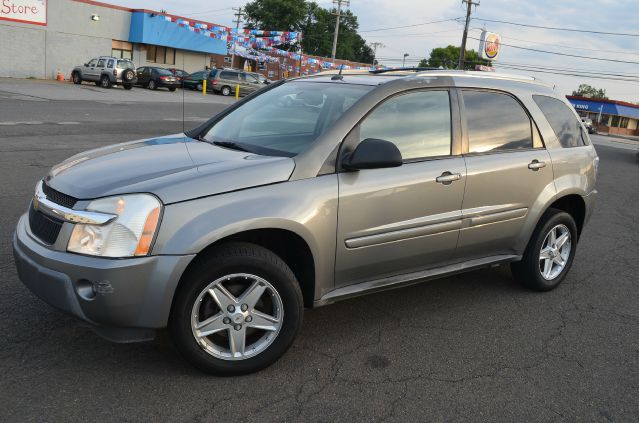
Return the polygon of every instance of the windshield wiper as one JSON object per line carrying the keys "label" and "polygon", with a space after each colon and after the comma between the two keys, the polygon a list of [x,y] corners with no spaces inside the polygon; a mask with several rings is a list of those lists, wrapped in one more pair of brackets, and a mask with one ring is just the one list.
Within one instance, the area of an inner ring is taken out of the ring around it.
{"label": "windshield wiper", "polygon": [[213,144],[221,147],[247,152],[251,152],[250,150],[243,146],[235,142],[229,141],[213,141]]}

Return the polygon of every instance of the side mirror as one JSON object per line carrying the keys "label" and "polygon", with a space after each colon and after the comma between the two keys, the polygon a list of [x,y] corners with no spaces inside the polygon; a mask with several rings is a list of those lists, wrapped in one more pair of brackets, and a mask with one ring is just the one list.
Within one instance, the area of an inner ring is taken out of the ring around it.
{"label": "side mirror", "polygon": [[346,156],[342,163],[344,168],[350,170],[372,169],[396,167],[403,165],[403,161],[401,153],[395,144],[389,141],[380,139],[367,138],[359,143],[355,150]]}
{"label": "side mirror", "polygon": [[88,67],[88,63],[84,63],[84,67]]}

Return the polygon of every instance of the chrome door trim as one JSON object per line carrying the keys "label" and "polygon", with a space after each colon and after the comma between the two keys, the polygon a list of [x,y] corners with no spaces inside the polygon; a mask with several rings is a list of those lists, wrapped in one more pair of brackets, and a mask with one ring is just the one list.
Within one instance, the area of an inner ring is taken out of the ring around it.
{"label": "chrome door trim", "polygon": [[34,209],[39,211],[52,217],[66,222],[99,225],[105,225],[113,221],[118,215],[105,213],[77,210],[73,210],[48,200],[42,189],[42,181],[39,181],[36,187],[36,190],[32,202]]}
{"label": "chrome door trim", "polygon": [[510,204],[511,205],[503,205],[483,207],[479,207],[462,211],[462,219],[464,228],[499,222],[519,218],[526,216],[528,208]]}

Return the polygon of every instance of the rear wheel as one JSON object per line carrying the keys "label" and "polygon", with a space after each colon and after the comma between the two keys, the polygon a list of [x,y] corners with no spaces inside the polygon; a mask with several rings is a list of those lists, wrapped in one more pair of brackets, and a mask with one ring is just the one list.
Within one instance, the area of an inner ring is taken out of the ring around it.
{"label": "rear wheel", "polygon": [[110,79],[107,75],[103,75],[100,80],[100,84],[102,88],[108,89],[111,88],[112,84]]}
{"label": "rear wheel", "polygon": [[229,96],[231,92],[231,88],[227,86],[223,86],[221,90],[221,94],[224,96]]}
{"label": "rear wheel", "polygon": [[513,276],[528,288],[540,291],[547,291],[556,288],[566,276],[572,264],[575,254],[578,236],[576,224],[572,216],[565,212],[555,209],[549,209],[543,216],[531,238],[521,261],[510,264]]}
{"label": "rear wheel", "polygon": [[230,243],[219,247],[188,272],[174,300],[169,325],[169,330],[178,350],[192,364],[203,371],[219,375],[237,375],[258,371],[275,362],[291,345],[301,325],[303,310],[303,301],[299,285],[289,267],[276,255],[263,247],[246,243]]}
{"label": "rear wheel", "polygon": [[155,81],[154,80],[150,80],[148,83],[148,89],[152,90],[156,90],[157,89],[157,85]]}
{"label": "rear wheel", "polygon": [[74,84],[80,84],[82,83],[82,79],[79,73],[80,72],[73,72],[72,76],[72,80]]}
{"label": "rear wheel", "polygon": [[202,83],[198,83],[196,86],[196,90],[198,91],[202,91],[203,90],[203,86]]}

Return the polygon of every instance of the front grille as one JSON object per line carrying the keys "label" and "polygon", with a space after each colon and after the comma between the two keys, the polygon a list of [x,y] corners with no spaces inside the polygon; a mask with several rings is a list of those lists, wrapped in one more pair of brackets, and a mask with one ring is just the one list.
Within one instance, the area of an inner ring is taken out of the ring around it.
{"label": "front grille", "polygon": [[64,206],[68,208],[73,208],[77,201],[77,199],[66,194],[64,194],[50,187],[45,183],[43,181],[42,189],[48,200],[52,201],[60,205]]}
{"label": "front grille", "polygon": [[32,233],[44,242],[50,245],[54,244],[64,223],[62,221],[52,218],[34,209],[32,204],[29,210],[29,225]]}

